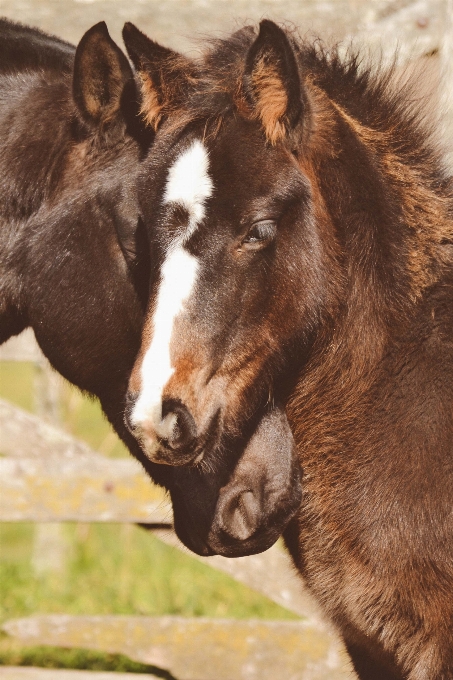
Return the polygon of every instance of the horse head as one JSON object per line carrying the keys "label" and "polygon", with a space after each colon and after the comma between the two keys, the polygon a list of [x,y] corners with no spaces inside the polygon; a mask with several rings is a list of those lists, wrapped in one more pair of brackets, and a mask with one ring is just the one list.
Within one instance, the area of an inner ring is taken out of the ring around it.
{"label": "horse head", "polygon": [[[311,130],[311,106],[303,87],[294,47],[284,32],[271,22],[263,21],[258,36],[246,29],[232,37],[233,50],[229,62],[219,46],[200,62],[191,62],[149,40],[129,23],[124,30],[125,43],[142,87],[142,114],[157,131],[155,142],[143,165],[138,184],[141,218],[147,227],[155,264],[151,277],[150,298],[140,352],[130,378],[127,422],[151,462],[175,467],[175,479],[190,479],[195,489],[202,474],[209,490],[199,491],[191,504],[209,523],[207,545],[221,553],[225,535],[234,536],[235,547],[228,546],[228,554],[241,554],[253,535],[257,549],[269,546],[268,530],[271,525],[274,540],[300,505],[300,484],[295,447],[283,408],[296,376],[291,371],[291,358],[308,350],[313,329],[318,323],[330,274],[314,213],[311,185],[301,166],[301,149]],[[188,484],[178,482],[172,495],[175,508]],[[193,524],[190,510],[186,508],[186,521]]]}

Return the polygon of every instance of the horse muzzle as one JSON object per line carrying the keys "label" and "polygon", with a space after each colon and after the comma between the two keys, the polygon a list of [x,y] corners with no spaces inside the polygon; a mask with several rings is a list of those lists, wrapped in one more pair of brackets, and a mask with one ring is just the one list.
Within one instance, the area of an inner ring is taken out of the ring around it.
{"label": "horse muzzle", "polygon": [[134,394],[129,392],[126,398],[125,423],[131,433],[139,443],[143,451],[149,460],[154,463],[172,466],[186,466],[195,465],[216,451],[220,443],[222,435],[222,406],[219,399],[212,399],[209,404],[204,410],[198,426],[190,410],[180,399],[168,397],[146,409],[140,408],[140,401]]}
{"label": "horse muzzle", "polygon": [[167,399],[150,409],[143,415],[137,407],[137,396],[128,392],[125,414],[125,422],[129,430],[139,442],[147,458],[154,463],[175,466],[181,466],[193,464],[203,457],[197,437],[197,430],[195,422],[188,408],[181,401],[174,399]]}

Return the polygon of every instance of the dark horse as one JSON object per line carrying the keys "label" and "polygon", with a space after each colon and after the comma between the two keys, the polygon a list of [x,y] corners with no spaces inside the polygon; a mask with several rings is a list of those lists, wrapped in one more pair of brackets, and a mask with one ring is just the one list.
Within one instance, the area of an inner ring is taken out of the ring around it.
{"label": "dark horse", "polygon": [[303,471],[301,510],[285,532],[286,543],[306,583],[342,635],[361,680],[452,680],[453,672],[453,190],[409,93],[396,86],[391,74],[375,74],[356,57],[302,42],[266,19],[257,34],[250,27],[214,44],[201,60],[188,66],[180,56],[150,41],[130,24],[125,24],[124,39],[142,84],[142,114],[158,135],[138,178],[139,207],[151,237],[161,279],[151,296],[140,353],[131,376],[129,424],[152,460],[184,463],[195,458],[208,468],[220,438],[243,431],[251,417],[259,419],[271,402],[284,403]]}
{"label": "dark horse", "polygon": [[[300,505],[299,471],[293,440],[286,418],[279,408],[270,409],[265,419],[219,452],[215,466],[211,470],[180,469],[151,462],[124,425],[124,409],[129,375],[139,348],[144,309],[147,303],[151,254],[136,202],[136,174],[155,135],[138,116],[136,84],[129,62],[110,37],[104,23],[97,24],[84,35],[77,48],[42,32],[2,20],[0,31],[0,344],[30,325],[41,348],[54,367],[73,384],[98,397],[104,411],[115,430],[153,478],[172,493],[176,529],[189,547],[200,544],[200,535],[209,534],[219,550],[232,555],[269,548]],[[178,530],[184,521],[184,533]]]}

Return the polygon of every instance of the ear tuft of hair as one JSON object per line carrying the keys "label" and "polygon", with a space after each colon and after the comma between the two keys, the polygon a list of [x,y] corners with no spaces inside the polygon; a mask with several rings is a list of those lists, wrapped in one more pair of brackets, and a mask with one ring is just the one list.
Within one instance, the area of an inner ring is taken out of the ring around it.
{"label": "ear tuft of hair", "polygon": [[133,75],[132,70],[126,57],[111,38],[105,22],[99,22],[86,32],[77,46],[74,64],[73,79],[73,98],[84,122],[93,127],[99,126],[112,121],[120,115],[121,104],[124,91],[128,84],[133,83]]}
{"label": "ear tuft of hair", "polygon": [[242,82],[242,87],[249,109],[254,117],[261,121],[267,138],[273,144],[283,140],[299,121],[304,111],[304,104],[298,65],[294,49],[284,31],[271,20],[263,20],[260,24],[259,34],[248,51]]}

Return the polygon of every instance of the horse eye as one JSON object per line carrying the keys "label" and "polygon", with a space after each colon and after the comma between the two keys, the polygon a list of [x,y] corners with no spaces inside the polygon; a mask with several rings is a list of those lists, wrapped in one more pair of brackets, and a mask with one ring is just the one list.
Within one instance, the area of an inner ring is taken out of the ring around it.
{"label": "horse eye", "polygon": [[262,249],[271,243],[275,238],[277,231],[277,226],[275,221],[271,220],[263,220],[253,224],[242,242],[242,244],[245,248],[255,250]]}

